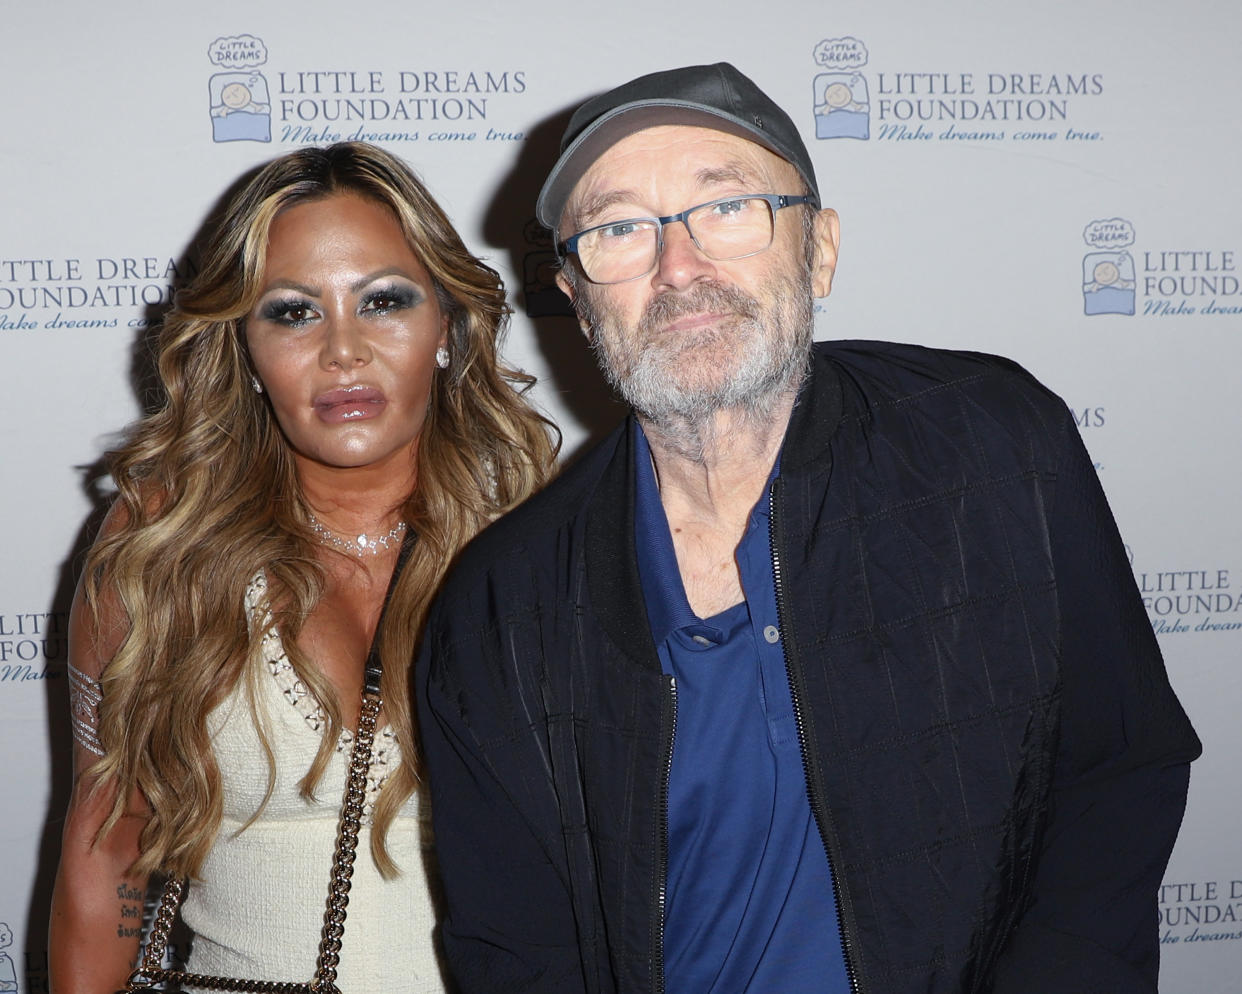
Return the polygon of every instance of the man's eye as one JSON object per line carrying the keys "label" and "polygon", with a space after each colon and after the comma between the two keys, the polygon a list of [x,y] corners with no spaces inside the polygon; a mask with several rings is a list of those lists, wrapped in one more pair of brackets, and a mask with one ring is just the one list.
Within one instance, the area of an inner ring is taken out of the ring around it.
{"label": "man's eye", "polygon": [[749,199],[739,199],[721,202],[715,205],[713,209],[716,214],[721,215],[729,215],[743,212],[749,209],[751,203]]}
{"label": "man's eye", "polygon": [[630,221],[623,221],[599,229],[601,238],[608,239],[622,238],[636,234],[640,226],[638,222]]}

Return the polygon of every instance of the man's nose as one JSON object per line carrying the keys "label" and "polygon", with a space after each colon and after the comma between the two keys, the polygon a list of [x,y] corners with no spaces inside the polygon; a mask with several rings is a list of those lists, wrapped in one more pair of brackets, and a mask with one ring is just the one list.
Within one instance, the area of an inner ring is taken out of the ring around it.
{"label": "man's nose", "polygon": [[673,287],[683,287],[701,279],[712,278],[715,274],[715,264],[696,244],[686,223],[682,220],[665,224],[662,229],[662,246],[653,277],[655,284]]}

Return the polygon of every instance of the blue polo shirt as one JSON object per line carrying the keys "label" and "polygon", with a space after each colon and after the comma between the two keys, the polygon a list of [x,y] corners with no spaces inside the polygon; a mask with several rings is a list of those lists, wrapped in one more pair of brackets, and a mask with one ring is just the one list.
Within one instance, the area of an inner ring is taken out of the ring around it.
{"label": "blue polo shirt", "polygon": [[848,987],[827,855],[810,810],[778,622],[770,547],[770,514],[767,493],[757,502],[736,553],[745,601],[707,619],[698,619],[687,602],[645,435],[636,424],[636,556],[648,618],[662,668],[675,679],[677,708],[668,797],[668,842],[664,947],[666,990],[680,994],[769,994],[846,994]]}

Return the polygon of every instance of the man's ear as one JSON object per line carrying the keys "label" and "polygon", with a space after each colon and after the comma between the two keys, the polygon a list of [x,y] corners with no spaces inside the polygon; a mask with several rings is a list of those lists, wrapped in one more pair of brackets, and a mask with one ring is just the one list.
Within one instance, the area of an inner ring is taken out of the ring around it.
{"label": "man's ear", "polygon": [[818,298],[829,296],[836,267],[840,236],[839,218],[834,209],[824,208],[816,213],[812,237],[815,242],[815,252],[811,275],[814,296]]}
{"label": "man's ear", "polygon": [[569,278],[562,269],[557,272],[555,279],[558,287],[566,296],[572,305],[579,324],[580,329],[589,342],[592,338],[591,326],[584,320],[582,309],[578,306],[578,295],[574,281]]}

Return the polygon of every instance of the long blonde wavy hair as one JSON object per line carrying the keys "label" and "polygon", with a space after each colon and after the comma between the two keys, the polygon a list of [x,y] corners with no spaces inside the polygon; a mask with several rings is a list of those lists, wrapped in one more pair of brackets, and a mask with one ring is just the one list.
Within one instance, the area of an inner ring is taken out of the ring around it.
{"label": "long blonde wavy hair", "polygon": [[[85,598],[99,624],[105,591],[119,600],[128,620],[128,634],[103,671],[99,732],[105,755],[89,770],[97,790],[116,790],[99,838],[115,825],[135,787],[151,807],[133,872],[195,875],[219,830],[222,812],[221,780],[209,738],[207,715],[242,682],[254,709],[253,661],[262,626],[249,624],[243,600],[250,580],[262,570],[268,579],[268,604],[294,668],[328,717],[317,756],[300,787],[310,797],[333,753],[341,729],[340,710],[328,681],[297,647],[297,635],[322,592],[324,580],[291,452],[264,397],[252,390],[242,324],[259,297],[270,224],[288,206],[344,192],[365,196],[393,210],[411,247],[432,277],[441,309],[448,317],[450,366],[434,376],[427,417],[417,449],[416,486],[400,511],[418,540],[395,589],[379,636],[386,712],[402,749],[401,765],[387,780],[374,809],[371,854],[386,877],[398,872],[385,846],[387,829],[419,781],[415,724],[410,693],[410,669],[427,609],[445,571],[464,543],[499,513],[530,495],[549,475],[557,446],[556,430],[521,397],[534,378],[498,364],[497,342],[510,314],[498,274],[469,253],[448,219],[412,172],[397,157],[363,142],[297,150],[264,166],[238,191],[209,229],[198,273],[164,319],[155,350],[163,403],[134,425],[108,462],[124,513],[88,554],[84,577]],[[267,758],[270,792],[275,763],[259,720]]]}

